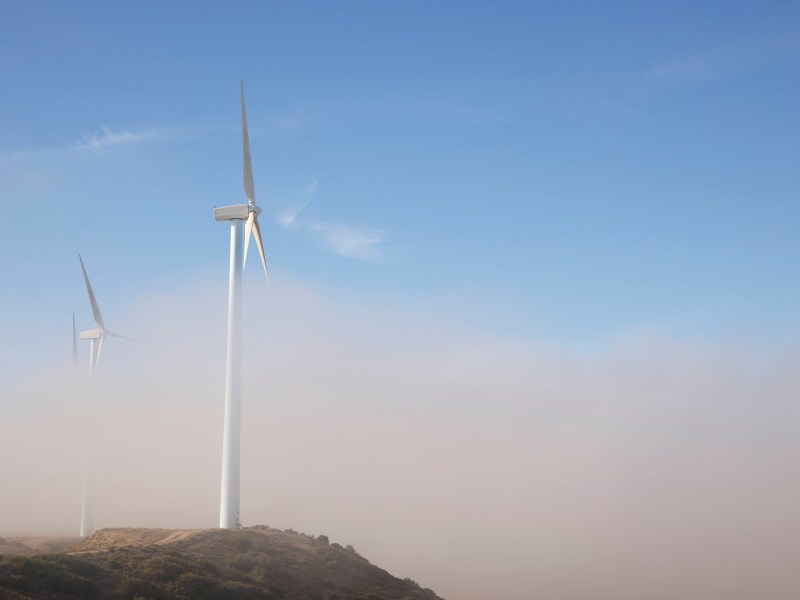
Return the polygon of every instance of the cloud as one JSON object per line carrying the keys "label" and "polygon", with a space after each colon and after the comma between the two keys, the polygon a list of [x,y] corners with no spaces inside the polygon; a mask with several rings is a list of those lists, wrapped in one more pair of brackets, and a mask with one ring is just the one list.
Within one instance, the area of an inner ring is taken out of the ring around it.
{"label": "cloud", "polygon": [[690,56],[670,60],[655,67],[647,74],[649,78],[666,84],[678,85],[711,79],[724,68],[724,60],[730,50],[729,48],[717,48],[698,55]]}
{"label": "cloud", "polygon": [[[113,129],[103,125],[99,130],[82,135],[78,141],[61,145],[46,147],[25,148],[0,152],[0,166],[13,164],[24,160],[51,157],[71,157],[91,152],[97,152],[114,147],[119,147],[164,141],[174,141],[197,138],[213,135],[235,133],[241,135],[241,125],[155,127],[139,130]],[[300,128],[310,120],[302,110],[266,118],[254,119],[255,123],[250,126],[251,137],[268,133],[292,131]]]}
{"label": "cloud", "polygon": [[336,254],[346,257],[373,262],[379,262],[383,259],[382,246],[386,238],[387,230],[356,228],[334,223],[315,223],[311,225],[312,229],[318,233],[326,247]]}
{"label": "cloud", "polygon": [[255,122],[251,133],[255,136],[264,133],[270,133],[290,131],[300,129],[307,125],[311,119],[304,110],[298,109],[297,110],[268,118],[260,119]]}
{"label": "cloud", "polygon": [[280,214],[277,219],[279,224],[286,229],[291,230],[302,229],[314,233],[325,248],[340,256],[371,262],[380,262],[385,259],[383,246],[388,234],[388,230],[371,228],[361,228],[333,222],[303,221],[298,220],[299,215],[304,211],[316,194],[318,187],[317,181],[313,181],[306,188],[306,199],[295,208],[287,210]]}
{"label": "cloud", "polygon": [[140,132],[132,132],[123,130],[112,131],[103,125],[99,133],[93,133],[86,136],[75,145],[79,148],[83,148],[96,149],[126,144],[135,144],[153,141],[159,138],[163,138],[167,134],[167,130],[148,130]]}
{"label": "cloud", "polygon": [[283,212],[278,218],[279,224],[285,228],[290,229],[295,227],[295,221],[297,217],[308,205],[316,194],[318,184],[316,180],[305,187],[306,194],[306,198],[304,202],[297,207]]}
{"label": "cloud", "polygon": [[47,157],[71,157],[112,147],[146,143],[169,139],[177,139],[196,131],[189,128],[172,128],[150,129],[139,131],[118,130],[114,131],[104,126],[99,131],[86,134],[77,142],[59,146],[32,148],[0,152],[0,164],[11,164],[23,160]]}
{"label": "cloud", "polygon": [[656,66],[646,73],[647,78],[663,85],[677,87],[725,77],[769,63],[796,56],[800,48],[794,35],[787,35],[758,40],[753,40],[721,45],[696,54],[674,58]]}

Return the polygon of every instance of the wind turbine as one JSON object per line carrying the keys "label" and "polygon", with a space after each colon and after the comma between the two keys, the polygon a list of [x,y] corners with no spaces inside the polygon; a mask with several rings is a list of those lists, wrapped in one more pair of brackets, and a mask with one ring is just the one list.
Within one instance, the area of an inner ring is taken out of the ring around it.
{"label": "wind turbine", "polygon": [[[133,340],[123,335],[118,334],[106,329],[84,264],[80,255],[78,255],[93,314],[94,320],[98,327],[93,329],[81,331],[79,335],[81,339],[90,341],[89,371],[90,375],[90,384],[94,383],[96,371],[106,336],[110,336]],[[80,536],[85,537],[93,533],[92,484],[91,454],[90,449],[89,437],[87,434],[87,441],[85,461],[81,514]],[[75,322],[73,314],[73,364],[77,367],[78,362],[77,343],[75,336]]]}
{"label": "wind turbine", "polygon": [[239,527],[240,493],[241,365],[241,298],[242,276],[251,234],[255,238],[266,277],[269,278],[258,220],[261,209],[256,205],[246,115],[243,81],[240,86],[241,96],[244,180],[244,190],[248,203],[214,208],[215,221],[230,221],[231,240],[230,245],[228,322],[222,474],[220,512],[220,528],[230,529]]}
{"label": "wind turbine", "polygon": [[130,338],[106,329],[81,256],[79,255],[80,262],[93,314],[94,320],[98,327],[93,329],[81,331],[80,338],[86,340],[90,340],[90,374],[93,379],[104,344],[105,338],[108,336],[117,337],[134,341]]}

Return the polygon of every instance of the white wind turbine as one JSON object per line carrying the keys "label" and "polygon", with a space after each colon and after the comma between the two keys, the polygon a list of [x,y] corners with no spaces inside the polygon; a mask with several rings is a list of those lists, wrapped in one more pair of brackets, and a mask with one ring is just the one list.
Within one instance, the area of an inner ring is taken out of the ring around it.
{"label": "white wind turbine", "polygon": [[258,220],[261,209],[256,207],[243,86],[242,81],[241,88],[244,180],[244,190],[249,203],[214,208],[215,221],[230,221],[231,239],[230,245],[228,325],[222,472],[220,514],[220,528],[239,528],[240,493],[240,450],[241,360],[241,283],[251,232],[255,238],[266,277],[269,278]]}
{"label": "white wind turbine", "polygon": [[[90,350],[89,363],[90,383],[94,383],[96,371],[104,344],[104,340],[108,336],[118,337],[130,340],[133,339],[106,329],[81,256],[79,256],[82,271],[94,318],[97,328],[81,331],[79,335],[81,339],[90,341]],[[92,486],[92,475],[89,436],[87,432],[87,441],[85,461],[81,514],[80,536],[85,537],[93,534]],[[73,314],[73,364],[77,368],[78,362],[77,341],[75,335],[75,322]]]}
{"label": "white wind turbine", "polygon": [[108,336],[117,337],[134,341],[130,338],[106,329],[94,294],[81,256],[79,255],[80,262],[95,322],[98,327],[93,329],[81,331],[80,338],[86,340],[90,340],[90,374],[93,379],[104,344],[105,338]]}

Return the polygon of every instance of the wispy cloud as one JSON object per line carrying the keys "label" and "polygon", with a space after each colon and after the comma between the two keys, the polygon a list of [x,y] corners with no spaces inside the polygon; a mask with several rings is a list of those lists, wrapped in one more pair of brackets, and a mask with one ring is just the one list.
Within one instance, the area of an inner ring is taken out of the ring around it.
{"label": "wispy cloud", "polygon": [[278,218],[279,224],[285,228],[290,229],[294,227],[297,216],[306,208],[315,195],[317,190],[317,181],[314,181],[306,186],[306,198],[304,202],[297,207],[283,212]]}
{"label": "wispy cloud", "polygon": [[135,144],[153,141],[164,137],[171,132],[168,130],[147,130],[139,132],[134,132],[123,130],[113,131],[104,125],[100,131],[86,135],[81,141],[73,146],[80,148],[96,149],[126,144]]}
{"label": "wispy cloud", "polygon": [[[188,126],[154,127],[137,130],[119,128],[115,129],[104,125],[98,130],[83,134],[77,141],[51,146],[34,147],[0,151],[0,166],[30,159],[69,157],[80,156],[85,153],[106,151],[106,149],[167,141],[179,141],[217,135],[241,134],[241,125],[231,120],[230,124],[222,124],[206,126]],[[280,133],[300,129],[311,120],[306,113],[299,109],[282,114],[252,119],[250,130],[251,137],[267,133]]]}
{"label": "wispy cloud", "polygon": [[646,73],[646,78],[667,86],[683,86],[729,76],[768,63],[795,56],[800,52],[800,44],[796,41],[797,37],[793,36],[776,36],[772,38],[721,45],[696,54],[677,57],[656,66]]}
{"label": "wispy cloud", "polygon": [[304,211],[316,194],[318,185],[316,180],[306,186],[306,199],[296,207],[285,211],[278,216],[278,223],[286,229],[293,230],[301,229],[313,232],[324,247],[335,254],[346,257],[371,262],[381,262],[385,257],[382,246],[388,236],[388,231],[383,229],[355,227],[339,223],[298,220],[299,215]]}
{"label": "wispy cloud", "polygon": [[333,223],[315,223],[310,227],[319,234],[325,246],[338,255],[372,262],[380,262],[384,258],[381,246],[386,238],[387,230],[356,228],[345,225]]}
{"label": "wispy cloud", "polygon": [[167,139],[177,139],[187,135],[194,131],[188,128],[172,128],[150,129],[140,131],[116,130],[104,126],[98,131],[86,134],[78,141],[64,145],[45,147],[31,148],[0,152],[0,164],[9,164],[28,159],[35,159],[51,157],[72,157],[81,155],[88,152],[96,152],[107,148],[161,141]]}

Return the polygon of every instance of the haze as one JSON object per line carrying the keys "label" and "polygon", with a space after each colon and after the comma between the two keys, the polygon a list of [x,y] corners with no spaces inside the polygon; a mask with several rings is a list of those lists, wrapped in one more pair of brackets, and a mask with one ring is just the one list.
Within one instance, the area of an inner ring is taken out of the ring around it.
{"label": "haze", "polygon": [[[795,510],[800,499],[796,352],[791,348],[753,361],[752,349],[732,345],[690,344],[651,334],[635,335],[591,358],[471,330],[440,314],[340,299],[299,281],[278,283],[265,291],[252,280],[248,287],[245,314],[275,314],[282,318],[256,321],[246,334],[243,442],[242,517],[244,525],[263,524],[329,536],[334,541],[351,545],[390,572],[414,578],[449,598],[751,598],[767,591],[770,598],[792,598],[800,588],[794,561],[800,529]],[[214,527],[218,509],[224,343],[225,286],[204,281],[137,302],[121,320],[146,341],[138,345],[115,339],[107,346],[90,435],[97,449],[96,526]],[[52,365],[35,376],[17,379],[2,419],[0,478],[4,483],[0,531],[76,531],[79,513],[83,427],[79,386],[72,375]]]}

